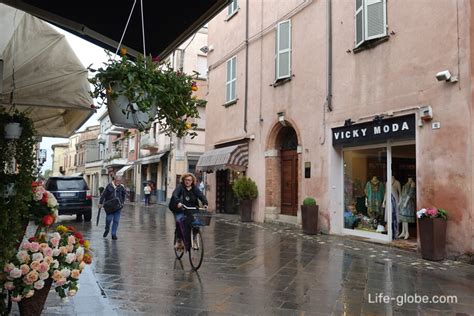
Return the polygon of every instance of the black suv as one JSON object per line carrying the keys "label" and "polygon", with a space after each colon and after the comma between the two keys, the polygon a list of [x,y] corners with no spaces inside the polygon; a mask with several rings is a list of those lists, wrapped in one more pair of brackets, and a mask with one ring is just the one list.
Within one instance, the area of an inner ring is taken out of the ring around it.
{"label": "black suv", "polygon": [[59,215],[65,214],[69,215],[76,214],[76,219],[81,222],[84,215],[84,220],[87,222],[91,221],[92,213],[92,197],[86,182],[82,177],[66,176],[62,176],[60,177],[50,177],[47,181],[45,186],[46,190],[50,191],[56,198],[58,202]]}

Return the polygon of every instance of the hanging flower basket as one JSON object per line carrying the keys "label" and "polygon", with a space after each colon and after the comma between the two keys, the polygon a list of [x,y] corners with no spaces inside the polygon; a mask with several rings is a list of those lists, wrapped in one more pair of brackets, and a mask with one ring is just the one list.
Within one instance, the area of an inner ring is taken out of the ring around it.
{"label": "hanging flower basket", "polygon": [[108,52],[109,58],[102,68],[96,70],[89,67],[89,71],[96,74],[90,80],[94,88],[90,95],[98,101],[99,106],[107,104],[112,123],[117,126],[137,128],[141,130],[149,128],[151,121],[158,120],[162,130],[169,135],[175,133],[179,138],[189,134],[192,138],[197,135],[193,130],[198,126],[192,123],[193,119],[199,118],[198,106],[204,106],[206,101],[197,99],[192,93],[198,89],[194,80],[198,73],[193,76],[187,75],[180,71],[176,71],[168,64],[155,61],[150,56],[144,57],[140,54],[135,61],[128,59],[125,49],[121,49],[121,58],[114,57]]}
{"label": "hanging flower basket", "polygon": [[4,135],[5,139],[19,139],[21,135],[22,131],[22,128],[19,122],[13,122],[5,125],[4,131]]}

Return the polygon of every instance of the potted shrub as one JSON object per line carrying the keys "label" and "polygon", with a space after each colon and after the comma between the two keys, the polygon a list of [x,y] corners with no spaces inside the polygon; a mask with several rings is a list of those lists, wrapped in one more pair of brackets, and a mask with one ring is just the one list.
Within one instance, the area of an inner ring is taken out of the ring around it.
{"label": "potted shrub", "polygon": [[252,221],[252,202],[258,195],[258,189],[256,183],[251,179],[247,177],[243,176],[237,179],[234,183],[232,187],[235,195],[240,202],[240,206],[241,220],[243,222],[248,222]]}
{"label": "potted shrub", "polygon": [[306,197],[303,201],[301,206],[302,224],[303,232],[306,234],[313,235],[317,234],[318,217],[319,207],[315,199],[311,197]]}
{"label": "potted shrub", "polygon": [[97,99],[100,105],[107,104],[110,117],[114,125],[130,128],[137,128],[141,130],[149,128],[151,122],[157,119],[162,129],[169,135],[175,133],[179,138],[189,134],[192,138],[197,135],[193,130],[198,126],[190,121],[199,117],[197,106],[204,106],[206,101],[197,99],[192,93],[198,89],[195,80],[197,73],[192,77],[179,71],[174,71],[170,64],[160,63],[157,59],[153,59],[149,56],[138,55],[135,61],[130,60],[126,54],[126,50],[122,48],[120,58],[113,57],[109,52],[109,60],[100,68],[96,70],[89,67],[89,71],[96,74],[89,80],[93,86],[91,96]]}
{"label": "potted shrub", "polygon": [[420,238],[421,254],[423,259],[438,261],[445,259],[446,255],[445,247],[446,243],[446,233],[448,212],[446,210],[439,208],[430,208],[426,209],[424,208],[417,212],[418,224]]}

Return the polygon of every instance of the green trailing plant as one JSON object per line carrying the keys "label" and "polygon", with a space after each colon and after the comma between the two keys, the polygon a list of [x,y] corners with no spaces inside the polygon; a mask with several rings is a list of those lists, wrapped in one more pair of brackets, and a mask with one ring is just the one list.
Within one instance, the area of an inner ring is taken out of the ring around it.
{"label": "green trailing plant", "polygon": [[[15,254],[25,230],[29,215],[28,210],[32,195],[31,185],[34,179],[36,157],[34,149],[35,143],[33,122],[28,118],[26,114],[13,110],[6,112],[4,108],[0,108],[0,156],[0,267],[3,267],[0,271],[0,314],[5,313],[5,299],[6,293],[3,286],[4,280],[1,272],[5,263],[9,261]],[[5,125],[12,122],[19,122],[22,128],[22,133],[19,139],[13,139],[9,140],[5,139],[3,133]]]}
{"label": "green trailing plant", "polygon": [[306,197],[303,201],[303,205],[317,205],[317,201],[314,198],[310,197]]}
{"label": "green trailing plant", "polygon": [[135,104],[140,111],[151,114],[150,120],[157,119],[163,131],[168,135],[175,134],[179,137],[187,135],[193,137],[197,135],[195,131],[197,124],[191,122],[199,117],[198,106],[204,106],[206,101],[197,99],[192,93],[198,89],[195,79],[199,73],[195,72],[193,76],[173,69],[169,63],[161,63],[147,56],[138,55],[135,61],[130,60],[126,54],[126,50],[121,48],[121,57],[117,58],[107,51],[108,61],[99,69],[87,68],[95,75],[89,80],[93,86],[91,96],[97,99],[99,106],[106,104],[108,97],[115,99],[120,95],[127,97],[130,103]]}
{"label": "green trailing plant", "polygon": [[241,176],[234,183],[232,187],[234,192],[236,196],[239,200],[252,200],[258,197],[258,189],[256,183],[251,179],[249,177]]}

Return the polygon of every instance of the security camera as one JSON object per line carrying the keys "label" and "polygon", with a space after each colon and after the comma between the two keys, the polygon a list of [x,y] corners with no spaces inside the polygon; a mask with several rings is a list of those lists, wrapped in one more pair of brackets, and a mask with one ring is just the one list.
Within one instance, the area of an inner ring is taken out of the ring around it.
{"label": "security camera", "polygon": [[442,81],[457,82],[458,80],[457,76],[452,76],[448,69],[440,72],[439,71],[436,75],[436,77],[438,81]]}

